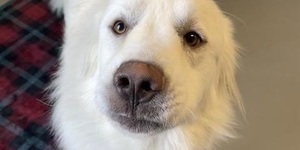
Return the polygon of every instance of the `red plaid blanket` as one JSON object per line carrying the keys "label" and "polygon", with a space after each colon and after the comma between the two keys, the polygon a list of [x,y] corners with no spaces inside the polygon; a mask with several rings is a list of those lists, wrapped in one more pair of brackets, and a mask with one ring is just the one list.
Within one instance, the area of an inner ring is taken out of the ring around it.
{"label": "red plaid blanket", "polygon": [[51,74],[53,71],[57,62],[57,58],[59,51],[58,47],[61,45],[62,26],[61,20],[52,15],[47,6],[47,0],[14,0],[0,7],[0,150],[14,150],[12,149],[24,150],[31,149],[29,150],[53,149],[52,140],[48,125],[49,117],[49,111],[51,106],[47,105],[47,99],[44,90],[47,86],[49,82]]}

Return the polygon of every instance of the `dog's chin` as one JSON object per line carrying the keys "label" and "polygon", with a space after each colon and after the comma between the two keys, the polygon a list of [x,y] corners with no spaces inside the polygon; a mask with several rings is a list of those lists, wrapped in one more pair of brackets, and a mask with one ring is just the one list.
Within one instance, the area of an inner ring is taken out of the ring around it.
{"label": "dog's chin", "polygon": [[112,116],[112,120],[113,120],[119,124],[121,128],[133,133],[148,134],[155,134],[164,130],[167,128],[163,122],[152,121],[152,120],[141,119],[134,116],[127,116],[119,115],[117,116]]}

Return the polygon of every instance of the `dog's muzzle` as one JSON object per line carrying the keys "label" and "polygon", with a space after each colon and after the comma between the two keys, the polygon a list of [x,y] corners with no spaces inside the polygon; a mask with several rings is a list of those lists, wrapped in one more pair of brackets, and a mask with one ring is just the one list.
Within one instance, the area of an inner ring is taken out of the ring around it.
{"label": "dog's muzzle", "polygon": [[162,104],[163,98],[164,97],[162,93],[164,93],[166,87],[165,78],[163,71],[158,67],[152,64],[144,62],[136,61],[131,61],[122,64],[116,71],[113,77],[113,86],[114,90],[111,94],[109,101],[110,109],[112,116],[113,120],[118,122],[124,127],[134,132],[147,132],[155,130],[162,128],[163,124],[161,121],[157,120],[163,111],[163,110],[159,104]]}
{"label": "dog's muzzle", "polygon": [[146,103],[152,100],[152,99],[155,95],[163,90],[164,86],[164,77],[162,71],[153,65],[141,62],[127,62],[129,63],[122,64],[117,71],[114,76],[114,86],[116,87],[118,94],[121,98],[121,100],[123,100],[131,104],[132,115],[134,115],[136,107],[141,103]]}

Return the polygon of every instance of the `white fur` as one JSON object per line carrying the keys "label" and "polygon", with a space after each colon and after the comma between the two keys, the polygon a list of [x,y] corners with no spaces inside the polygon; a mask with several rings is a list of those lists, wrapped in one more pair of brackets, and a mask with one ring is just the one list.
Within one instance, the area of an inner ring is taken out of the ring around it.
{"label": "white fur", "polygon": [[[54,11],[65,14],[65,30],[63,50],[60,59],[60,67],[52,86],[52,98],[54,105],[52,120],[53,127],[59,147],[68,150],[94,150],[99,149],[112,150],[210,150],[217,141],[232,137],[232,127],[234,123],[233,103],[241,105],[240,99],[235,79],[235,73],[237,54],[237,47],[233,39],[231,22],[227,19],[212,0],[83,0],[52,0],[51,5]],[[170,81],[170,86],[174,91],[168,95],[172,104],[178,104],[177,109],[172,109],[159,117],[165,117],[174,116],[170,122],[176,124],[175,127],[156,134],[139,134],[126,131],[107,116],[107,85],[111,84],[113,74],[120,65],[129,60],[139,60],[147,62],[154,62],[159,65],[168,76]],[[209,41],[195,50],[189,48],[182,43],[182,37],[176,33],[175,26],[189,19],[193,19],[196,27],[188,30],[196,30]],[[132,23],[129,31],[123,37],[116,37],[109,28],[113,22],[123,16],[119,14],[124,14],[128,22]]]}

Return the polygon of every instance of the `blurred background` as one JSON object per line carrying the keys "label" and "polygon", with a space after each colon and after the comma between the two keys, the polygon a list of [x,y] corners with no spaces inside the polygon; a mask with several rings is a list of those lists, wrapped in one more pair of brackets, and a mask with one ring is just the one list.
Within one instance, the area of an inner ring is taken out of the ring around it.
{"label": "blurred background", "polygon": [[[246,121],[241,122],[238,130],[239,138],[220,145],[218,149],[223,150],[300,150],[300,0],[216,0],[225,13],[233,20],[236,28],[236,38],[243,49],[241,55],[238,79],[246,110]],[[52,15],[46,4],[47,0],[0,0],[0,150],[54,149],[47,124],[51,106],[46,103],[43,90],[49,82],[51,73],[55,70],[62,33],[62,20]]]}
{"label": "blurred background", "polygon": [[217,0],[219,5],[234,22],[236,29],[236,38],[243,49],[242,56],[240,62],[241,67],[238,76],[238,81],[245,105],[247,121],[241,124],[239,132],[240,136],[237,140],[231,140],[226,144],[220,147],[221,150],[300,150],[300,0]]}
{"label": "blurred background", "polygon": [[47,4],[48,0],[0,0],[0,150],[51,150],[56,149],[52,143],[52,138],[48,124],[51,105],[47,101],[47,94],[43,91],[49,83],[51,75],[56,67],[59,50],[58,49],[61,44],[62,32],[62,24],[61,19],[55,17],[49,10]]}

